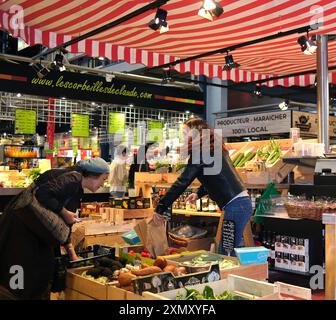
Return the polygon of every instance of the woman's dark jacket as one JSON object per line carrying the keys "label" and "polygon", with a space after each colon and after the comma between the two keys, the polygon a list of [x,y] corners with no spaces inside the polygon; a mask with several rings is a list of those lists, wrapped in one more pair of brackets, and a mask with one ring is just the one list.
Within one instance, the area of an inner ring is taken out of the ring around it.
{"label": "woman's dark jacket", "polygon": [[245,189],[234,167],[233,166],[227,151],[223,151],[222,156],[217,160],[216,167],[219,163],[221,166],[218,174],[209,175],[204,169],[213,167],[215,163],[207,164],[206,165],[201,156],[195,159],[190,158],[184,171],[178,178],[166,194],[160,201],[156,208],[156,213],[163,214],[184,191],[191,184],[194,179],[198,179],[202,186],[197,192],[199,199],[205,195],[208,194],[211,199],[216,202],[219,207],[222,208],[231,200]]}
{"label": "woman's dark jacket", "polygon": [[[6,288],[14,295],[19,298],[28,299],[39,299],[47,290],[54,273],[54,252],[55,244],[47,242],[36,229],[33,228],[31,223],[17,216],[19,213],[13,210],[14,204],[21,200],[18,194],[5,209],[3,214],[0,217],[0,284]],[[74,211],[78,208],[83,192],[81,184],[82,176],[80,173],[67,170],[57,169],[53,169],[43,174],[35,183],[37,190],[35,195],[39,202],[45,207],[58,214],[64,206],[69,210]],[[9,286],[10,279],[13,275],[9,273],[9,268],[14,265],[18,265],[22,267],[24,272],[24,290],[12,290]],[[25,214],[29,216],[34,214],[28,209],[23,209]]]}

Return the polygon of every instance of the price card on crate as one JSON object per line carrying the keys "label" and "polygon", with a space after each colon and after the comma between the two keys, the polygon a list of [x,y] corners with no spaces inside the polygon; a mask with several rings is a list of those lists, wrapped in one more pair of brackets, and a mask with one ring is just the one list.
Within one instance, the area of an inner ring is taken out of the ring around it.
{"label": "price card on crate", "polygon": [[222,240],[222,244],[223,252],[226,251],[230,256],[230,253],[234,250],[235,236],[235,222],[231,220],[224,220],[223,223]]}

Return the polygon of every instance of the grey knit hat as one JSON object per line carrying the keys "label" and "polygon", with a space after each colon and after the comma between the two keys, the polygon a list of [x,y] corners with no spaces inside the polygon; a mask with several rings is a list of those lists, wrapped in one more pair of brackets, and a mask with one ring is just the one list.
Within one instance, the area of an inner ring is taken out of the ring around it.
{"label": "grey knit hat", "polygon": [[80,160],[77,164],[77,166],[84,170],[88,172],[97,173],[101,173],[101,174],[105,173],[109,173],[110,168],[108,163],[103,159],[98,157],[90,159],[82,160]]}

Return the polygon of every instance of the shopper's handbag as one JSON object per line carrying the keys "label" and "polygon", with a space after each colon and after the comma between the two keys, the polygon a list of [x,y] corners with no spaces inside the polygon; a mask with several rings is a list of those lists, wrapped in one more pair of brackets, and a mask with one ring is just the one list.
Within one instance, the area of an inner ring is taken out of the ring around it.
{"label": "shopper's handbag", "polygon": [[59,215],[41,205],[35,197],[36,186],[31,186],[21,193],[21,194],[16,200],[11,209],[15,212],[16,216],[37,236],[44,242],[50,245],[58,246],[57,245],[66,243],[70,235],[71,229]]}
{"label": "shopper's handbag", "polygon": [[54,262],[54,273],[51,288],[51,292],[60,292],[66,289],[66,278],[67,268],[68,258],[65,256],[61,256],[59,257],[55,257]]}

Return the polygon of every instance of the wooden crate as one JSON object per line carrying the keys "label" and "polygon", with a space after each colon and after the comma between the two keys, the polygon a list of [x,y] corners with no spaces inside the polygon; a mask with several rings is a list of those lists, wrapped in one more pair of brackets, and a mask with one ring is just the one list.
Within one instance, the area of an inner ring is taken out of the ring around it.
{"label": "wooden crate", "polygon": [[158,173],[140,172],[136,172],[135,175],[135,186],[136,184],[151,183],[158,183],[162,181],[162,174]]}
{"label": "wooden crate", "polygon": [[[211,287],[216,295],[221,294],[226,290],[228,290],[234,294],[242,297],[246,299],[259,299],[268,296],[272,295],[277,292],[278,288],[276,285],[265,282],[255,280],[242,277],[235,275],[230,275],[225,279],[214,282],[196,285],[194,286],[188,286],[188,289],[195,289],[203,293],[204,288],[206,285]],[[144,292],[143,296],[145,300],[176,300],[176,295],[179,293],[185,295],[185,289],[177,289],[157,294],[148,292]]]}
{"label": "wooden crate", "polygon": [[98,300],[72,289],[66,288],[64,291],[64,300]]}
{"label": "wooden crate", "polygon": [[127,245],[127,243],[123,240],[122,236],[121,238],[122,233],[110,233],[112,234],[107,234],[89,235],[85,236],[84,242],[84,246],[86,247],[91,246],[96,244],[109,246],[114,247],[114,246]]}
{"label": "wooden crate", "polygon": [[263,171],[261,172],[246,172],[246,183],[252,185],[266,185],[270,182],[272,181],[271,178],[269,171]]}
{"label": "wooden crate", "polygon": [[129,291],[134,288],[130,286],[128,291],[127,287],[119,287],[119,285],[115,285],[113,286],[109,286],[108,289],[108,300],[143,300],[143,297],[134,293],[135,292]]}
{"label": "wooden crate", "polygon": [[100,300],[107,300],[108,296],[108,287],[115,285],[118,283],[115,281],[107,284],[103,284],[81,276],[81,273],[91,268],[87,266],[83,267],[71,269],[67,270],[66,283],[66,288],[70,290],[77,291],[74,293],[70,292],[72,297],[76,296],[76,292],[83,296],[93,299]]}
{"label": "wooden crate", "polygon": [[274,283],[277,287],[277,292],[274,293],[270,295],[260,298],[260,300],[286,300],[290,299],[291,300],[312,300],[312,296],[311,289],[309,289],[292,285],[280,282],[276,282]]}

